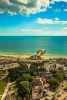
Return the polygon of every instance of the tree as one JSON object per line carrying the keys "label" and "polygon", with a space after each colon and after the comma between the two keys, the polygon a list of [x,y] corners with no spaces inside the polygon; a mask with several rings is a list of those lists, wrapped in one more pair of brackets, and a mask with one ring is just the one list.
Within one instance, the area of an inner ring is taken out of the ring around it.
{"label": "tree", "polygon": [[34,71],[38,71],[38,66],[32,65],[31,64],[30,69],[32,69]]}
{"label": "tree", "polygon": [[16,68],[12,68],[8,70],[8,77],[11,82],[16,80],[19,76],[18,69]]}
{"label": "tree", "polygon": [[19,63],[19,69],[23,70],[27,70],[28,68],[29,67],[25,64],[21,63],[20,65]]}
{"label": "tree", "polygon": [[42,67],[41,67],[37,70],[44,72],[46,72],[46,69]]}
{"label": "tree", "polygon": [[29,98],[30,92],[30,82],[26,81],[23,81],[19,83],[17,93],[18,91],[18,95],[22,98],[24,99],[22,100],[24,100],[25,96],[27,98]]}
{"label": "tree", "polygon": [[27,81],[31,82],[32,80],[32,76],[29,74],[22,74],[22,79],[23,81]]}
{"label": "tree", "polygon": [[60,84],[60,83],[57,79],[53,79],[49,81],[50,88],[55,91],[56,87],[57,89],[58,87]]}
{"label": "tree", "polygon": [[30,76],[34,76],[34,69],[31,69],[31,68],[27,70],[26,69],[26,73],[32,75]]}
{"label": "tree", "polygon": [[23,74],[27,72],[28,69],[26,65],[21,65],[23,66],[20,66],[16,68],[14,68],[8,69],[8,78],[11,80],[9,81],[14,81],[18,78]]}
{"label": "tree", "polygon": [[61,81],[59,82],[63,81],[64,77],[64,73],[62,72],[57,72],[52,76],[57,79],[59,80],[57,81]]}

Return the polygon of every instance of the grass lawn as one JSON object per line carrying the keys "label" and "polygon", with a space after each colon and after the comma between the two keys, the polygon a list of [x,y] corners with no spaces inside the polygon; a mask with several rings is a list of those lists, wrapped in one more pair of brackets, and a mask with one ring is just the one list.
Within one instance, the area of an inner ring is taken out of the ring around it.
{"label": "grass lawn", "polygon": [[5,79],[0,80],[0,95],[2,95],[6,86],[7,86],[7,78],[3,78]]}

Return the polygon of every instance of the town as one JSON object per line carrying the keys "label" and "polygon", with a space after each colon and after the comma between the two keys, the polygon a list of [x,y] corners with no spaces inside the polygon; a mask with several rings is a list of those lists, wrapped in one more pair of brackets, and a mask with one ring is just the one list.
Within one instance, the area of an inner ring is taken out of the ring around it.
{"label": "town", "polygon": [[[33,55],[30,56],[26,58],[23,57],[3,56],[1,54],[0,59],[0,86],[2,86],[2,90],[0,90],[0,96],[1,100],[67,100],[67,58],[58,57],[54,58],[42,59],[44,58],[40,55],[45,53],[45,50],[41,49],[42,50],[38,50],[37,54]],[[6,83],[5,85],[5,81],[6,79]]]}

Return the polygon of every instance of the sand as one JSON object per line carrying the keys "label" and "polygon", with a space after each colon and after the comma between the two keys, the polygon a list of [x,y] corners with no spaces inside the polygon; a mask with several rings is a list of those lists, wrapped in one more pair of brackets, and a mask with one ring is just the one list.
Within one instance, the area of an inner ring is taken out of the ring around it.
{"label": "sand", "polygon": [[[24,58],[25,59],[30,57],[31,56],[33,55],[29,54],[24,54],[20,55],[12,54],[0,54],[0,56],[1,56],[5,57],[3,56],[7,57],[11,57],[20,58]],[[66,58],[67,60],[67,56],[63,56],[59,55],[61,56],[51,55],[45,55],[41,56],[42,58],[47,60],[51,58]]]}

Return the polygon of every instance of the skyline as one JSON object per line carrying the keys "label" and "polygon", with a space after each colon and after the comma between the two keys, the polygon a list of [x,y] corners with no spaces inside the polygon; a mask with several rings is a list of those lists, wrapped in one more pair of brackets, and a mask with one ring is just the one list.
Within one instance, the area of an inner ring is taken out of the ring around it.
{"label": "skyline", "polygon": [[1,0],[0,1],[0,36],[67,36],[67,0],[3,0],[5,1]]}

